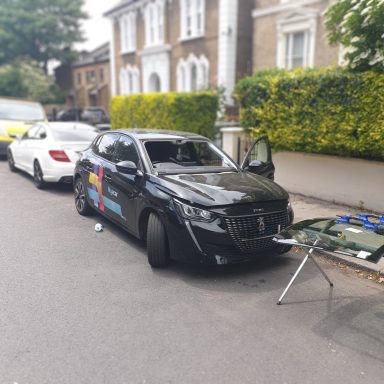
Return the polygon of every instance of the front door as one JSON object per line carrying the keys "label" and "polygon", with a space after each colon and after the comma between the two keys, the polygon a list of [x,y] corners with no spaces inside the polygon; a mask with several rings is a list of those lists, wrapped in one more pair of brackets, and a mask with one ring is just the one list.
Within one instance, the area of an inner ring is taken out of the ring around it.
{"label": "front door", "polygon": [[255,141],[250,148],[245,157],[241,166],[243,170],[263,176],[273,180],[274,178],[275,167],[272,160],[272,153],[270,144],[267,136],[262,136]]}
{"label": "front door", "polygon": [[115,196],[111,196],[109,192],[109,186],[111,182],[110,175],[114,172],[115,167],[112,161],[115,145],[120,135],[115,133],[108,133],[101,136],[94,145],[93,152],[89,159],[83,162],[85,173],[87,188],[87,195],[97,209],[106,215],[119,222],[122,214],[122,210]]}
{"label": "front door", "polygon": [[109,180],[108,193],[118,199],[122,209],[122,213],[120,220],[122,224],[132,231],[135,231],[136,219],[136,214],[137,200],[139,196],[139,192],[143,182],[142,166],[139,157],[138,151],[133,140],[128,136],[122,134],[116,143],[113,158],[114,165],[124,161],[131,161],[136,164],[138,170],[137,174],[125,174],[118,171],[115,166],[108,171]]}

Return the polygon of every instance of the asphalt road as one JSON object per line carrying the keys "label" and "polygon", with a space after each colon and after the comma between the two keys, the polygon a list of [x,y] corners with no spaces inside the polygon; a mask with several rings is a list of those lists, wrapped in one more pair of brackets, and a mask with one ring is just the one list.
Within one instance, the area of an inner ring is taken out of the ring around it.
{"label": "asphalt road", "polygon": [[[204,268],[173,264],[168,270],[154,271],[147,265],[144,245],[98,216],[83,218],[76,213],[70,188],[57,187],[44,191],[35,189],[30,178],[21,174],[10,174],[4,161],[0,161],[0,384],[159,383],[252,383],[285,384],[302,383],[382,383],[384,362],[384,291],[382,286],[336,269],[327,263],[322,264],[336,285],[332,291],[313,265],[308,264],[281,306],[276,306],[276,301],[303,257],[295,253],[250,264],[217,268]],[[106,223],[104,233],[95,233],[94,226],[97,222]]]}

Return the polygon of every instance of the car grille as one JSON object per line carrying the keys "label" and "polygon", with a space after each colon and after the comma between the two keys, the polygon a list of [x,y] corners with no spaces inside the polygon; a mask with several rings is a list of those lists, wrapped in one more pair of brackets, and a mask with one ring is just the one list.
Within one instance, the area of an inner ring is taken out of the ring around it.
{"label": "car grille", "polygon": [[288,212],[286,210],[267,214],[235,217],[224,217],[226,227],[229,234],[238,248],[243,252],[252,252],[275,247],[276,243],[272,239],[273,236],[284,228],[288,227],[289,221]]}

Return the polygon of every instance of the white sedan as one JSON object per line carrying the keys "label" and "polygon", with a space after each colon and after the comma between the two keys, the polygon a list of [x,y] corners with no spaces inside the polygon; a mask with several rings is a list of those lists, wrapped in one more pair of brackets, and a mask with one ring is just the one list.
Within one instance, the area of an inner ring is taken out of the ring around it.
{"label": "white sedan", "polygon": [[22,170],[33,176],[36,187],[40,189],[45,187],[47,183],[56,182],[72,182],[73,173],[75,164],[79,157],[79,153],[87,148],[98,134],[98,130],[92,126],[80,123],[61,123],[40,123],[33,126],[23,135],[9,145],[7,152],[8,163],[11,171],[18,169]]}

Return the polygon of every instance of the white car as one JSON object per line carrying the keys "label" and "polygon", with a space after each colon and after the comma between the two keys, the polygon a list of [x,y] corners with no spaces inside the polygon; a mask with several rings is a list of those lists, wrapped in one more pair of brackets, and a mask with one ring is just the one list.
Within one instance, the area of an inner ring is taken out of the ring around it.
{"label": "white car", "polygon": [[75,164],[79,157],[79,153],[89,147],[94,138],[98,135],[98,131],[95,127],[81,123],[72,123],[61,122],[57,123],[39,123],[30,128],[24,135],[10,144],[7,150],[7,155],[9,167],[11,171],[15,171],[19,169],[28,173],[33,176],[36,187],[40,189],[45,187],[47,183],[58,182],[72,182],[74,168]]}

